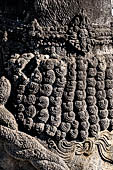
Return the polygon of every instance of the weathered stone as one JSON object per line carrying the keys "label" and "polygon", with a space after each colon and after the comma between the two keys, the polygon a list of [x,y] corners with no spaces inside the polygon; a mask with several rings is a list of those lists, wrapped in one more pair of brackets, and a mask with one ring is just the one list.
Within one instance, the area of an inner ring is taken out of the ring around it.
{"label": "weathered stone", "polygon": [[25,0],[3,0],[0,1],[0,154],[0,170],[20,170],[34,169],[41,170],[107,170],[113,168],[113,153],[112,149],[113,145],[113,35],[111,11],[111,4],[110,0],[85,0],[67,0],[63,1],[59,0],[35,0],[31,1]]}

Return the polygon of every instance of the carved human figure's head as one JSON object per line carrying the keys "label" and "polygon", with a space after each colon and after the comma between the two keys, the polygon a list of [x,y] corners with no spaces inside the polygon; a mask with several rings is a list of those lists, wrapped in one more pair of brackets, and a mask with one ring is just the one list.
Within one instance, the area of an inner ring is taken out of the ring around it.
{"label": "carved human figure's head", "polygon": [[0,79],[0,105],[4,105],[7,101],[10,95],[11,89],[11,85],[9,81],[10,80],[7,80],[3,75]]}

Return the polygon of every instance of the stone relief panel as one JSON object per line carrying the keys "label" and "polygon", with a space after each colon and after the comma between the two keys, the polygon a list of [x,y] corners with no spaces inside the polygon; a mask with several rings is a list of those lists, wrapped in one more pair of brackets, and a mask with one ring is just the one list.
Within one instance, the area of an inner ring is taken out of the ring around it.
{"label": "stone relief panel", "polygon": [[[43,170],[92,170],[100,169],[104,170],[113,169],[113,155],[113,102],[113,61],[112,27],[109,25],[95,25],[91,23],[89,18],[83,9],[79,11],[68,24],[62,25],[42,26],[37,19],[32,20],[29,24],[19,22],[14,20],[10,20],[6,17],[5,21],[1,17],[0,36],[0,49],[1,65],[0,69],[1,73],[0,84],[0,136],[2,155],[6,155],[7,158],[11,164],[13,170],[22,168],[26,170],[28,166],[32,169]],[[5,156],[2,156],[0,160],[0,168],[6,170],[5,166],[3,162]]]}

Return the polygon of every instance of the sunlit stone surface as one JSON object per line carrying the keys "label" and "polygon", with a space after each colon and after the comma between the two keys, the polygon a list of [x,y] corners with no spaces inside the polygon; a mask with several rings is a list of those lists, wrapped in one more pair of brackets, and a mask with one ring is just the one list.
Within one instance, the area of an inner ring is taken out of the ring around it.
{"label": "sunlit stone surface", "polygon": [[64,1],[58,0],[35,0],[31,1],[25,0],[1,0],[0,3],[0,170],[36,170],[104,170],[113,169],[113,43],[112,2],[107,0],[89,0],[85,1],[81,0],[68,0]]}

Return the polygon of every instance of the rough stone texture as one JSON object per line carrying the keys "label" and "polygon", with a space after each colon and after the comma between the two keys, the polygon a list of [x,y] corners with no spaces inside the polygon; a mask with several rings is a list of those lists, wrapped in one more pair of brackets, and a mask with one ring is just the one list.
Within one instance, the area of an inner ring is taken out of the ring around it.
{"label": "rough stone texture", "polygon": [[72,1],[49,0],[27,1],[29,0],[13,1],[4,0],[0,2],[0,93],[0,169],[5,170],[10,169],[14,170],[18,169],[57,170],[104,170],[113,169],[113,31],[111,21],[111,1],[80,1],[70,0]]}
{"label": "rough stone texture", "polygon": [[35,170],[31,164],[26,161],[15,160],[15,159],[8,155],[4,148],[4,142],[2,141],[0,141],[0,170],[9,170],[9,168],[12,170],[27,170],[27,169],[31,170]]}
{"label": "rough stone texture", "polygon": [[3,14],[9,18],[15,19],[20,19],[26,21],[33,20],[31,19],[36,18],[40,24],[41,25],[63,24],[64,25],[70,21],[74,16],[78,14],[83,7],[87,12],[87,13],[90,18],[91,22],[102,24],[103,23],[109,22],[111,17],[111,0],[94,0],[96,1],[90,0],[85,0],[87,1],[81,0],[64,0],[66,1],[58,0],[34,0],[31,2],[27,0],[17,0],[16,2],[13,0],[7,1],[9,0],[1,0],[0,3],[0,8],[1,14]]}
{"label": "rough stone texture", "polygon": [[100,1],[96,0],[95,1],[91,0],[88,0],[90,1],[86,0],[86,1],[81,0],[81,4],[82,8],[85,8],[87,12],[89,17],[90,17],[91,22],[95,23],[96,25],[96,23],[100,24],[104,23],[108,22],[106,23],[110,22],[111,14],[111,0],[98,0]]}

